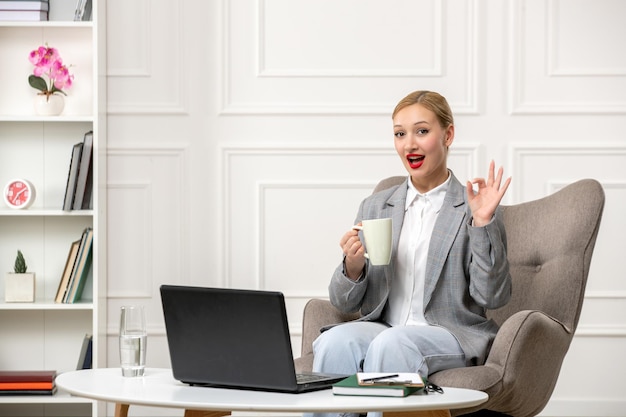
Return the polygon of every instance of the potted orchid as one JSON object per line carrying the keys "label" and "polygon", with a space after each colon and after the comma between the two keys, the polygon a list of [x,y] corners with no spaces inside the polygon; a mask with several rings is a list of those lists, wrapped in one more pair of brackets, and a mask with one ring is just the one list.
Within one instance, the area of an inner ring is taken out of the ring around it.
{"label": "potted orchid", "polygon": [[[67,95],[63,90],[72,86],[74,76],[70,74],[68,67],[64,65],[61,57],[57,49],[47,46],[41,46],[30,52],[29,60],[35,67],[28,79],[30,86],[40,91],[36,98],[35,105],[39,114],[46,115],[57,115],[62,112],[64,105],[63,95]],[[47,77],[48,81],[43,77]]]}

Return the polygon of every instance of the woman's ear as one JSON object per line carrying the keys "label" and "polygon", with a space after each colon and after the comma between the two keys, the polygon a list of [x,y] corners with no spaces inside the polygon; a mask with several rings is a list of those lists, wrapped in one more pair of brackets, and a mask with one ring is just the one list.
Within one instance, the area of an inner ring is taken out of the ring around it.
{"label": "woman's ear", "polygon": [[450,124],[446,129],[444,139],[444,143],[447,148],[449,148],[452,143],[453,143],[455,130],[454,129],[454,125]]}

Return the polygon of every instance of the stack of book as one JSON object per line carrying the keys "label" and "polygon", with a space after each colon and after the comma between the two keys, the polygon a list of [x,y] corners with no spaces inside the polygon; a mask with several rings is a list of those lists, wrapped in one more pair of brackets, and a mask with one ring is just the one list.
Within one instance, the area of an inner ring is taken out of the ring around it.
{"label": "stack of book", "polygon": [[72,210],[92,209],[93,167],[93,131],[90,131],[85,134],[82,142],[76,143],[73,147],[70,162],[65,194],[63,205],[63,210],[67,211]]}
{"label": "stack of book", "polygon": [[93,228],[87,227],[83,232],[81,238],[71,244],[64,270],[61,277],[55,298],[55,303],[66,303],[70,304],[81,300],[84,287],[90,273],[92,264]]}
{"label": "stack of book", "polygon": [[49,4],[48,0],[0,0],[0,21],[47,21],[48,19]]}
{"label": "stack of book", "polygon": [[55,379],[57,372],[51,370],[29,371],[16,371],[0,371],[0,395],[50,395],[54,394],[56,390]]}

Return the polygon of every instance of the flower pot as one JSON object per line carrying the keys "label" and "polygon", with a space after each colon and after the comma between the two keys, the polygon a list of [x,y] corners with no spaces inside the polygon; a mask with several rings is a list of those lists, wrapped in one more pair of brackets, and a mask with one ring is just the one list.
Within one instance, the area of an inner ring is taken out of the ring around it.
{"label": "flower pot", "polygon": [[35,302],[35,273],[6,273],[5,280],[5,302]]}
{"label": "flower pot", "polygon": [[60,94],[54,94],[47,96],[44,94],[39,94],[35,96],[34,103],[35,110],[38,115],[45,116],[55,116],[59,115],[63,112],[64,106],[64,96]]}

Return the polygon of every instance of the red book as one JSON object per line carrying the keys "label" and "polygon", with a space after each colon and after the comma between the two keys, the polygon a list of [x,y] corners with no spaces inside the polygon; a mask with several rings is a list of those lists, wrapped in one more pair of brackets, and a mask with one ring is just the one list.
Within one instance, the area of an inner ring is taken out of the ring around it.
{"label": "red book", "polygon": [[18,383],[39,382],[43,382],[52,383],[56,376],[57,372],[53,370],[44,370],[22,371],[15,370],[13,371],[0,371],[0,384],[5,383]]}

